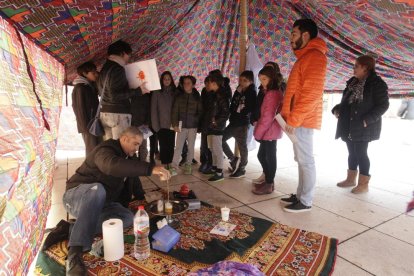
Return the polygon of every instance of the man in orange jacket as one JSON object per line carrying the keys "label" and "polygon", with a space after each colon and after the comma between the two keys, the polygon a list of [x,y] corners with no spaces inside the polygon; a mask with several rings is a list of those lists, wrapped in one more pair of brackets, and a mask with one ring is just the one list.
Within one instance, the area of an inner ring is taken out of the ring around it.
{"label": "man in orange jacket", "polygon": [[297,141],[293,145],[295,160],[298,164],[299,174],[299,181],[296,194],[292,194],[289,198],[284,198],[280,201],[285,205],[284,210],[288,212],[302,212],[311,210],[314,189],[316,181],[316,172],[315,163],[313,155],[313,130],[321,128],[322,114],[323,94],[327,63],[326,53],[327,49],[326,43],[321,39],[317,37],[318,33],[318,29],[314,21],[310,19],[300,19],[295,22],[290,37],[290,42],[297,59],[292,69],[288,79],[286,92],[284,98],[283,107],[281,112],[283,117],[286,121],[286,133],[295,134]]}

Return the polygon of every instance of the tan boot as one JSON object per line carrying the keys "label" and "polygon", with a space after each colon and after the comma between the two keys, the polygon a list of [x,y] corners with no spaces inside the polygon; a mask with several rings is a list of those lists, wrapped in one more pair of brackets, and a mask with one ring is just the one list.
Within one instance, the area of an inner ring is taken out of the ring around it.
{"label": "tan boot", "polygon": [[337,184],[338,187],[351,187],[356,186],[356,178],[358,174],[358,170],[348,170],[347,172],[347,176],[346,180],[342,181],[338,183]]}
{"label": "tan boot", "polygon": [[359,174],[358,184],[357,187],[353,188],[351,191],[352,193],[356,194],[365,193],[369,191],[368,186],[370,178],[370,176],[366,176],[366,175]]}

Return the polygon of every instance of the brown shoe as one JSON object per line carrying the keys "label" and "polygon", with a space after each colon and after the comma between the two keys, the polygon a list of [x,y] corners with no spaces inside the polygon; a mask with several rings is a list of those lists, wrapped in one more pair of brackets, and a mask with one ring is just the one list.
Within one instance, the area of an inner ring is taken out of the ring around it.
{"label": "brown shoe", "polygon": [[262,184],[258,184],[260,185],[259,187],[255,186],[255,187],[252,191],[254,194],[259,195],[271,194],[274,190],[274,183],[269,183],[263,182]]}
{"label": "brown shoe", "polygon": [[[262,181],[261,183],[255,183],[254,185],[254,189],[259,189],[266,184],[266,181]],[[272,191],[274,191],[274,183],[272,183]]]}
{"label": "brown shoe", "polygon": [[366,175],[359,174],[358,184],[357,187],[354,188],[350,191],[355,194],[359,194],[368,192],[369,189],[368,186],[370,178],[370,176],[366,176]]}
{"label": "brown shoe", "polygon": [[351,187],[356,186],[356,180],[358,173],[358,171],[356,170],[348,170],[347,173],[347,178],[345,180],[338,183],[337,184],[338,187]]}

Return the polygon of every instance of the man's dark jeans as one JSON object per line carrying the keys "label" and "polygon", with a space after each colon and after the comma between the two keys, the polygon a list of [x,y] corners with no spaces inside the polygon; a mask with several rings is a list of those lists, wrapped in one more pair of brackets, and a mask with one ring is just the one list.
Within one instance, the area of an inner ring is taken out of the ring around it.
{"label": "man's dark jeans", "polygon": [[130,227],[133,223],[134,214],[129,210],[123,207],[120,203],[114,202],[106,202],[106,192],[102,184],[98,183],[94,183],[90,184],[82,184],[69,190],[67,190],[63,196],[63,201],[66,211],[76,218],[76,221],[71,230],[68,246],[82,246],[84,252],[90,250],[95,234],[102,233],[102,223],[106,220],[113,218],[122,219],[124,228]]}

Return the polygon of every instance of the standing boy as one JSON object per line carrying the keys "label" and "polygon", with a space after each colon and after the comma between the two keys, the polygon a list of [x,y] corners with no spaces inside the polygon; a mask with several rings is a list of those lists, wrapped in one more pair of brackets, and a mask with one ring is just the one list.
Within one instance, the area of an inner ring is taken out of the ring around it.
{"label": "standing boy", "polygon": [[77,127],[79,133],[81,133],[85,144],[85,157],[101,142],[102,137],[97,137],[89,133],[88,126],[89,122],[95,117],[99,103],[97,90],[95,86],[95,83],[98,77],[97,69],[94,63],[89,61],[89,62],[84,63],[77,68],[78,77],[73,82],[74,88],[72,94],[72,107],[76,117]]}
{"label": "standing boy", "polygon": [[183,76],[183,88],[184,92],[179,94],[176,98],[173,105],[171,117],[172,117],[172,125],[177,134],[176,145],[172,164],[177,170],[184,145],[187,139],[188,142],[188,154],[185,163],[184,174],[192,174],[192,161],[194,157],[194,148],[199,120],[202,113],[202,108],[201,97],[198,91],[194,87],[196,79],[191,76]]}
{"label": "standing boy", "polygon": [[[245,71],[240,75],[239,82],[239,86],[233,95],[230,107],[230,123],[224,131],[223,136],[223,150],[227,157],[229,158],[232,171],[230,178],[240,178],[245,176],[245,168],[248,161],[248,157],[247,138],[248,128],[251,123],[251,116],[256,107],[256,91],[254,83],[254,76],[252,71]],[[233,153],[229,147],[226,141],[232,137],[234,137],[240,151],[240,163],[236,171],[238,159]]]}
{"label": "standing boy", "polygon": [[211,91],[212,95],[208,104],[210,108],[206,110],[204,118],[207,124],[207,134],[208,146],[212,153],[212,167],[210,171],[206,172],[206,174],[214,174],[208,180],[212,182],[220,181],[224,179],[223,172],[223,151],[222,144],[223,132],[226,126],[226,122],[229,117],[229,100],[223,87],[223,77],[219,75],[210,75],[208,82],[208,91]]}

